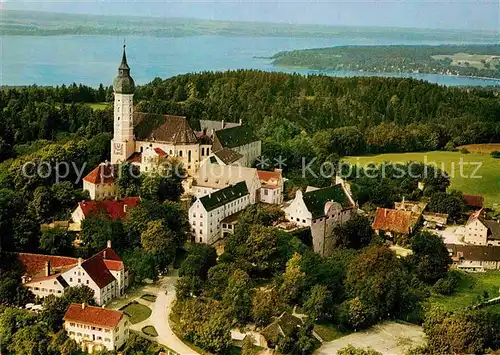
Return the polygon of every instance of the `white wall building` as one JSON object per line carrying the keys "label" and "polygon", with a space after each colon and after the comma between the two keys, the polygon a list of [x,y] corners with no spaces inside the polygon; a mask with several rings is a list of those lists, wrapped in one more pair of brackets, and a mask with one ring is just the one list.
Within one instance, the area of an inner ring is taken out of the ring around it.
{"label": "white wall building", "polygon": [[81,304],[72,303],[68,308],[64,316],[64,328],[70,338],[75,340],[81,346],[82,350],[86,351],[90,353],[97,351],[109,350],[111,351],[120,349],[129,337],[129,327],[130,323],[127,315],[120,311],[113,310]]}
{"label": "white wall building", "polygon": [[464,242],[471,244],[478,245],[496,246],[500,246],[500,220],[496,221],[492,220],[486,220],[483,208],[473,213],[468,220],[465,229]]}
{"label": "white wall building", "polygon": [[108,247],[88,259],[75,258],[27,253],[19,253],[18,257],[25,269],[25,273],[22,277],[22,284],[37,296],[42,297],[50,295],[61,296],[67,287],[85,285],[93,290],[96,303],[100,305],[105,304],[116,297],[122,296],[128,286],[129,278],[128,271],[119,257],[111,248],[112,243],[108,242]]}
{"label": "white wall building", "polygon": [[357,212],[357,206],[346,188],[341,183],[334,186],[323,188],[308,187],[305,193],[300,190],[297,191],[294,199],[289,206],[284,208],[285,218],[300,227],[310,227],[313,241],[313,245],[314,251],[322,255],[327,254],[330,248],[328,244],[328,239],[332,236],[333,228],[337,225],[341,225],[355,216]]}
{"label": "white wall building", "polygon": [[265,203],[272,204],[280,204],[283,202],[284,186],[284,180],[282,176],[282,171],[279,169],[274,169],[274,171],[268,171],[256,170],[261,184],[260,195],[260,201]]}
{"label": "white wall building", "polygon": [[234,185],[230,186],[198,198],[189,210],[189,221],[193,237],[195,242],[211,244],[215,242],[222,237],[221,225],[221,221],[230,216],[246,208],[250,203],[250,196],[245,182],[242,181]]}

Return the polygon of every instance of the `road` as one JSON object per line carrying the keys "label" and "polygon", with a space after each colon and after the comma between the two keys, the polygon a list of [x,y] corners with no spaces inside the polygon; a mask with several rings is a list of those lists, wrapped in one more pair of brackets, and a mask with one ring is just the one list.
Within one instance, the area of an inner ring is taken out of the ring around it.
{"label": "road", "polygon": [[[160,286],[157,295],[156,302],[153,304],[152,313],[149,319],[150,323],[154,326],[158,334],[156,341],[167,346],[181,355],[195,355],[197,353],[182,342],[173,332],[170,326],[169,320],[169,316],[173,303],[175,300],[175,284],[177,280],[177,275],[171,275],[163,278],[160,282]],[[167,294],[164,293],[166,289]]]}

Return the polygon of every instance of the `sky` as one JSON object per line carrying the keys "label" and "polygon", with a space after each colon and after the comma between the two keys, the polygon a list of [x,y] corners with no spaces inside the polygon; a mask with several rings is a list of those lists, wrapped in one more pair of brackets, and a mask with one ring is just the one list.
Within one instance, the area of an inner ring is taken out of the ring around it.
{"label": "sky", "polygon": [[218,20],[256,21],[298,24],[318,24],[340,26],[410,27],[444,29],[490,30],[500,32],[500,0],[364,0],[315,0],[270,0],[250,1],[206,0],[74,0],[0,0],[2,8],[8,9],[113,15],[133,15],[163,17],[185,17]]}

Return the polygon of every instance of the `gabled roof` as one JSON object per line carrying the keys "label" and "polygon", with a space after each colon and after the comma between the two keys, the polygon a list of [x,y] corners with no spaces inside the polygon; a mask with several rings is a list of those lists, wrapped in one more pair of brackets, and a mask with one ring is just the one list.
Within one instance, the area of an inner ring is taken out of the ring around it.
{"label": "gabled roof", "polygon": [[215,131],[214,136],[214,143],[212,149],[213,151],[217,151],[226,148],[233,148],[243,146],[259,140],[255,134],[253,129],[247,126],[236,126],[231,128]]}
{"label": "gabled roof", "polygon": [[136,140],[165,142],[179,144],[177,143],[192,144],[197,143],[197,138],[188,121],[185,116],[160,115],[156,114],[134,113],[134,122],[139,122],[134,130]]}
{"label": "gabled roof", "polygon": [[340,204],[343,208],[353,207],[349,198],[346,193],[341,184],[339,184],[329,187],[321,188],[311,191],[303,193],[303,200],[309,212],[311,212],[313,220],[314,219],[325,215],[325,204],[328,202],[336,202]]}
{"label": "gabled roof", "polygon": [[499,221],[489,220],[483,220],[483,222],[489,230],[490,234],[488,237],[489,239],[493,239],[497,240],[500,239],[500,223]]}
{"label": "gabled roof", "polygon": [[210,211],[222,206],[235,200],[239,198],[249,194],[245,181],[241,181],[241,182],[214,192],[208,195],[201,197],[200,201],[206,210],[206,211]]}
{"label": "gabled roof", "polygon": [[227,122],[223,120],[222,121],[208,120],[199,120],[199,127],[201,131],[205,131],[209,134],[211,134],[212,130],[214,131],[240,126],[240,123],[237,123]]}
{"label": "gabled roof", "polygon": [[470,207],[478,208],[482,208],[484,204],[484,197],[479,195],[463,195],[464,200],[466,201],[466,205]]}
{"label": "gabled roof", "polygon": [[388,231],[397,233],[406,234],[410,233],[414,226],[412,215],[412,212],[408,211],[391,209],[383,208],[377,208],[377,211],[372,227],[375,230]]}
{"label": "gabled roof", "polygon": [[110,218],[114,220],[126,218],[125,217],[128,211],[128,208],[132,208],[136,206],[140,203],[140,197],[127,197],[122,199],[116,200],[86,201],[78,204],[82,211],[82,212],[86,218],[90,215],[99,213],[101,211],[105,212]]}
{"label": "gabled roof", "polygon": [[243,157],[243,155],[229,148],[224,148],[215,152],[214,151],[214,155],[222,161],[223,163],[228,165],[232,163],[237,161]]}
{"label": "gabled roof", "polygon": [[105,163],[101,163],[101,164],[91,171],[88,175],[83,178],[84,181],[95,184],[114,183],[116,178],[119,173],[119,166],[116,164]]}
{"label": "gabled roof", "polygon": [[282,180],[282,175],[281,170],[277,169],[273,170],[275,171],[269,171],[257,170],[257,173],[260,181],[263,187],[272,188],[277,188]]}
{"label": "gabled roof", "polygon": [[100,252],[90,258],[85,260],[81,265],[83,269],[87,272],[89,276],[97,285],[101,289],[116,279],[114,277],[108,269]]}
{"label": "gabled roof", "polygon": [[68,308],[63,319],[67,321],[79,323],[106,328],[113,328],[117,326],[124,315],[124,312],[104,308],[72,303]]}
{"label": "gabled roof", "polygon": [[460,259],[474,261],[500,261],[500,246],[489,246],[469,245],[447,244],[446,246],[448,250],[452,255],[452,259],[455,261],[459,261]]}
{"label": "gabled roof", "polygon": [[59,270],[64,269],[64,270],[77,264],[78,263],[78,259],[70,257],[37,254],[25,253],[18,253],[18,258],[21,263],[24,267],[24,274],[29,277],[41,276],[45,276],[45,267],[47,262],[50,262],[51,273],[54,273]]}
{"label": "gabled roof", "polygon": [[275,346],[280,339],[278,338],[292,335],[295,329],[303,324],[300,319],[285,311],[280,317],[275,320],[262,331],[262,334],[271,346]]}

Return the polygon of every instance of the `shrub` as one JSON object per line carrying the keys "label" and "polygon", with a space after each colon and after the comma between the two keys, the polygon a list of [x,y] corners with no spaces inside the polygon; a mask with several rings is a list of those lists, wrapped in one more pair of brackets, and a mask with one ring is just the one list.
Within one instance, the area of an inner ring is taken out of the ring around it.
{"label": "shrub", "polygon": [[461,148],[460,151],[462,154],[469,154],[470,153],[468,149],[464,148]]}
{"label": "shrub", "polygon": [[495,158],[500,159],[500,151],[495,151],[491,152],[491,157]]}
{"label": "shrub", "polygon": [[434,285],[433,288],[433,292],[443,295],[449,295],[454,292],[454,288],[450,280],[444,278],[440,278]]}

